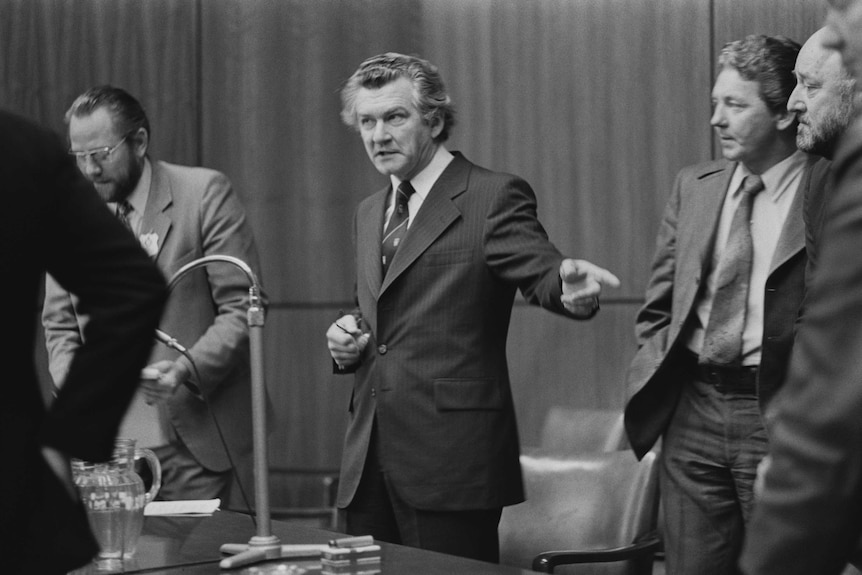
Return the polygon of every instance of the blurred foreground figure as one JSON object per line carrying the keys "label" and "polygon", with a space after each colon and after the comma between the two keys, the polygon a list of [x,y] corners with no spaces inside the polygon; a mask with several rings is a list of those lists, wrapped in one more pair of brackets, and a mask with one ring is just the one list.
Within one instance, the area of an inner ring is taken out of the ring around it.
{"label": "blurred foreground figure", "polygon": [[[846,131],[834,156],[834,193],[826,205],[817,266],[798,333],[787,384],[776,402],[769,464],[752,521],[741,563],[745,574],[824,575],[841,573],[849,560],[858,564],[857,542],[862,534],[862,353],[862,151],[862,125],[857,119]],[[837,50],[858,88],[862,79],[862,0],[831,0],[822,45],[828,49]]]}
{"label": "blurred foreground figure", "polygon": [[[0,229],[0,292],[6,304],[2,362],[6,370],[3,400],[0,404],[0,451],[5,459],[0,477],[0,540],[3,551],[2,573],[51,575],[63,573],[87,563],[98,552],[70,474],[69,457],[101,462],[110,459],[118,427],[137,386],[139,373],[147,358],[166,294],[164,278],[135,240],[109,212],[54,135],[12,115],[0,111],[0,174],[5,188],[3,224]],[[87,341],[72,357],[65,386],[47,409],[41,395],[33,360],[39,294],[46,270],[77,297],[91,318],[85,330]]]}

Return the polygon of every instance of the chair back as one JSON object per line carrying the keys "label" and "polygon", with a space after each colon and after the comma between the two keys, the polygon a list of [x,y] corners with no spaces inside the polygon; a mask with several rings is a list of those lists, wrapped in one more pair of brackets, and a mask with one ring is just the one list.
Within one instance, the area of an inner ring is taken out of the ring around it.
{"label": "chair back", "polygon": [[[656,455],[651,451],[639,462],[631,451],[566,455],[534,453],[520,456],[527,499],[524,503],[504,508],[500,524],[501,563],[529,569],[535,556],[544,551],[593,551],[619,548],[645,539],[655,534],[658,509],[658,484]],[[585,574],[638,573],[645,562],[626,561],[614,564],[560,566],[555,572]],[[651,573],[651,554],[648,563]]]}
{"label": "chair back", "polygon": [[622,410],[594,408],[573,408],[554,405],[548,412],[541,432],[540,449],[547,452],[564,453],[614,451],[629,449],[624,426],[624,416]]}

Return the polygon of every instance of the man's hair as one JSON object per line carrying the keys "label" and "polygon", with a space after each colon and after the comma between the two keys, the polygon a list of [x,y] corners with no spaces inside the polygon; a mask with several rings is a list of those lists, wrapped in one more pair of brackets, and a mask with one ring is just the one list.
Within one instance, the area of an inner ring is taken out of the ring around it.
{"label": "man's hair", "polygon": [[794,41],[783,36],[749,35],[743,39],[727,43],[722,49],[718,58],[719,72],[727,67],[735,69],[743,79],[758,82],[760,96],[773,113],[786,111],[787,103],[797,81],[793,72],[797,55],[801,46]]}
{"label": "man's hair", "polygon": [[79,117],[88,116],[100,108],[106,108],[111,114],[122,134],[129,134],[143,128],[151,136],[150,125],[146,114],[139,101],[123,89],[108,85],[101,85],[89,89],[77,97],[65,114],[64,120],[67,126],[73,117]]}
{"label": "man's hair", "polygon": [[425,123],[432,126],[438,120],[442,122],[443,129],[434,141],[440,143],[446,141],[455,122],[455,109],[437,67],[425,60],[418,57],[389,52],[365,60],[347,81],[341,92],[342,106],[341,117],[346,125],[357,128],[357,120],[355,116],[355,106],[357,93],[361,88],[378,89],[402,77],[410,80],[413,86],[414,102]]}

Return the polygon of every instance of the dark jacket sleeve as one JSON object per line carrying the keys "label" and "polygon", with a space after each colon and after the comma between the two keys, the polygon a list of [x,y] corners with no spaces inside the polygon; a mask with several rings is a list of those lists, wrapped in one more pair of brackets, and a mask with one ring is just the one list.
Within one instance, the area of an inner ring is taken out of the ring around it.
{"label": "dark jacket sleeve", "polygon": [[90,460],[103,460],[110,456],[114,436],[138,383],[138,375],[148,356],[166,295],[165,279],[136,241],[110,213],[88,182],[84,180],[71,159],[57,141],[56,146],[48,146],[43,154],[45,166],[40,187],[47,199],[42,246],[46,270],[65,288],[79,297],[81,310],[91,317],[84,334],[85,344],[78,349],[71,363],[65,385],[53,404],[41,428],[41,441],[75,457]]}
{"label": "dark jacket sleeve", "polygon": [[743,572],[750,574],[841,574],[862,531],[862,361],[862,258],[858,255],[862,230],[862,202],[859,194],[862,177],[862,132],[857,131],[855,151],[842,168],[836,159],[836,190],[826,213],[817,268],[798,330],[787,382],[776,400],[770,455],[771,463],[765,475],[764,488],[748,529],[742,559]]}

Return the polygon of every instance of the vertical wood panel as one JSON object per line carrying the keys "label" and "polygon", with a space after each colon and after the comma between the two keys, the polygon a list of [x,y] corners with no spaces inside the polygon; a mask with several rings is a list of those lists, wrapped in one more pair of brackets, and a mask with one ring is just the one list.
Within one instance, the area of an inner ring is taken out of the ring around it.
{"label": "vertical wood panel", "polygon": [[337,469],[340,462],[343,435],[346,427],[348,406],[353,379],[352,375],[334,375],[324,333],[338,311],[334,309],[292,310],[275,309],[267,314],[264,336],[265,371],[267,387],[276,409],[275,428],[269,442],[271,461],[274,466],[317,469]]}
{"label": "vertical wood panel", "polygon": [[[622,278],[623,286],[616,296],[641,297],[659,217],[677,169],[710,155],[709,92],[711,81],[707,3],[682,0],[637,3],[630,0],[545,0],[536,2],[502,1],[427,0],[423,2],[425,55],[440,66],[462,115],[451,144],[479,164],[524,176],[538,192],[540,215],[560,251],[608,265]],[[452,46],[471,46],[466,50],[452,50]]]}
{"label": "vertical wood panel", "polygon": [[784,35],[801,44],[815,31],[822,26],[826,12],[826,2],[803,0],[747,0],[743,2],[739,0],[713,0],[714,6],[715,49],[717,53],[725,43],[742,38],[750,34]]}
{"label": "vertical wood panel", "polygon": [[385,183],[367,159],[358,135],[340,122],[339,89],[363,59],[385,50],[417,51],[416,12],[411,1],[396,0],[349,2],[336,1],[273,0],[250,2],[242,0],[211,0],[203,3],[203,79],[207,88],[203,100],[205,162],[229,174],[244,199],[262,251],[264,281],[273,302],[350,301],[353,293],[352,214],[357,202]]}
{"label": "vertical wood panel", "polygon": [[197,161],[198,127],[198,60],[197,2],[170,0],[5,0],[0,3],[0,79],[0,101],[4,108],[26,116],[64,134],[63,115],[75,97],[88,88],[97,84],[110,83],[126,89],[140,100],[147,111],[152,127],[151,151],[157,155],[178,163],[193,163]]}
{"label": "vertical wood panel", "polygon": [[637,304],[605,306],[594,319],[585,322],[573,321],[524,305],[516,306],[513,312],[510,336],[507,348],[513,391],[521,436],[523,445],[535,445],[547,412],[554,405],[580,407],[623,408],[625,396],[625,372],[636,348],[633,327]]}

